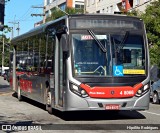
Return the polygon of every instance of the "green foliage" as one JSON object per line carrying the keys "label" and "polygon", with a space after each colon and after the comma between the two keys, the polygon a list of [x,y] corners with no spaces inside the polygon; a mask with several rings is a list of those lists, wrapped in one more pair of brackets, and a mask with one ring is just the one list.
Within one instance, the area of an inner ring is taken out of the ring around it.
{"label": "green foliage", "polygon": [[52,12],[51,16],[46,19],[46,22],[57,19],[61,17],[67,15],[64,13],[66,12],[68,14],[80,14],[84,12],[84,10],[83,9],[79,9],[71,8],[67,7],[64,12],[57,8],[54,8],[51,10]]}
{"label": "green foliage", "polygon": [[123,13],[129,16],[140,16],[141,14],[141,12],[134,10],[133,10],[130,12]]}
{"label": "green foliage", "polygon": [[10,27],[7,26],[9,25],[4,25],[3,33],[4,31],[4,33],[8,33],[11,32],[12,28]]}
{"label": "green foliage", "polygon": [[149,4],[146,9],[145,13],[142,14],[141,17],[143,20],[145,24],[147,33],[148,41],[150,48],[150,54],[151,64],[154,65],[158,65],[156,66],[160,67],[160,7],[159,9],[160,5],[160,0],[156,0],[158,1],[153,1],[150,6]]}
{"label": "green foliage", "polygon": [[10,56],[9,58],[10,54],[10,50],[11,48],[9,46],[10,39],[8,38],[4,35],[0,35],[0,67],[2,64],[2,56],[3,52],[2,54],[3,50],[3,37],[4,39],[4,66],[9,66],[9,62]]}
{"label": "green foliage", "polygon": [[134,10],[134,11],[127,13],[126,14],[130,16],[137,16],[143,19],[143,20],[145,24],[147,34],[148,42],[150,50],[150,57],[151,65],[157,65],[160,69],[160,7],[159,9],[160,5],[160,0],[155,1],[151,2],[151,4],[147,6],[147,7],[144,13]]}

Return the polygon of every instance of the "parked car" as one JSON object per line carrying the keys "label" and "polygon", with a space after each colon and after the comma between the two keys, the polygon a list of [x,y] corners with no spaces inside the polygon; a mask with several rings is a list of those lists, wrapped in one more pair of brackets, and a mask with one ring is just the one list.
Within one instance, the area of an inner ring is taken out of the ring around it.
{"label": "parked car", "polygon": [[150,95],[154,104],[159,104],[160,102],[160,78],[158,81],[154,82],[151,83],[151,95]]}

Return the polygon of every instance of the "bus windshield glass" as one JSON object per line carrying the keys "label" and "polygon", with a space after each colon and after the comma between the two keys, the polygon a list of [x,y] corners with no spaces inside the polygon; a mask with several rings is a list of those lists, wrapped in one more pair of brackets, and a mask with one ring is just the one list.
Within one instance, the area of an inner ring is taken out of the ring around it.
{"label": "bus windshield glass", "polygon": [[84,34],[72,34],[72,40],[73,54],[72,52],[73,58],[73,72],[75,76],[127,76],[140,75],[144,75],[145,73],[145,59],[143,35],[139,34],[132,33],[128,31],[123,32],[119,33],[97,33],[90,30],[88,33]]}

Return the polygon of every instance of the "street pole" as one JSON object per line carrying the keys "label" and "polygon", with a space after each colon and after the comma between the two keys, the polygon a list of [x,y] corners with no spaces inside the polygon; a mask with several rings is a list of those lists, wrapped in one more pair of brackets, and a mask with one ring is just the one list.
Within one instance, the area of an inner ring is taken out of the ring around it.
{"label": "street pole", "polygon": [[17,25],[18,23],[18,28],[16,29],[17,31],[18,37],[19,35],[19,30],[20,32],[19,23],[18,21]]}
{"label": "street pole", "polygon": [[3,73],[4,63],[4,38],[2,34],[3,43],[3,47],[2,56],[2,71]]}
{"label": "street pole", "polygon": [[84,14],[86,14],[86,0],[84,0]]}
{"label": "street pole", "polygon": [[11,31],[12,29],[11,34],[11,38],[12,40],[14,36],[13,27],[11,27]]}
{"label": "street pole", "polygon": [[13,71],[12,69],[13,76],[12,74],[13,78],[13,90],[16,90],[17,86],[16,81],[16,47],[14,47],[13,50]]}
{"label": "street pole", "polygon": [[15,25],[18,24],[18,26],[16,30],[17,30],[17,35],[19,35],[20,27],[19,26],[19,22],[7,22],[13,24],[12,32],[13,30],[12,35],[12,39],[14,36]]}

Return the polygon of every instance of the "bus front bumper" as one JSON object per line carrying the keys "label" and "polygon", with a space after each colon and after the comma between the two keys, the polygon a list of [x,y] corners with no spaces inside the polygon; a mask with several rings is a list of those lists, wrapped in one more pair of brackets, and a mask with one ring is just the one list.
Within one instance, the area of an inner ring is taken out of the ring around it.
{"label": "bus front bumper", "polygon": [[65,111],[82,110],[107,110],[106,106],[109,105],[119,105],[119,110],[147,110],[149,109],[150,95],[150,91],[147,92],[147,93],[140,97],[125,98],[121,99],[104,99],[88,98],[81,98],[79,97],[78,96],[76,100],[74,96],[74,101],[73,99],[68,101],[70,101],[67,107],[66,109],[65,107]]}

